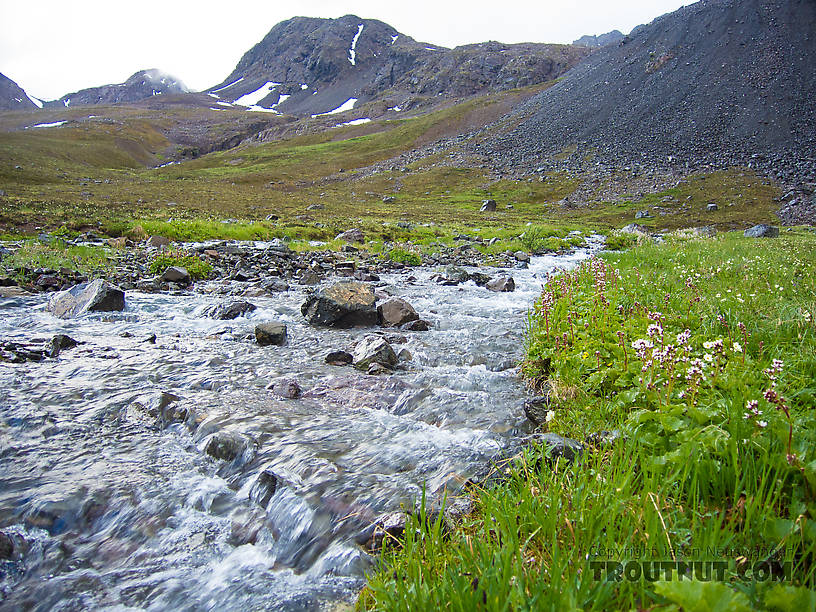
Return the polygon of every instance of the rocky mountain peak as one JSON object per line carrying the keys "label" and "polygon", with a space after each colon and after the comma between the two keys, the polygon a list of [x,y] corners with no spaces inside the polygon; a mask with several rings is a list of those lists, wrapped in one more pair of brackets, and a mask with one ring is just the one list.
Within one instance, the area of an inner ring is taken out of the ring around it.
{"label": "rocky mountain peak", "polygon": [[598,48],[621,42],[626,36],[618,30],[612,30],[614,31],[599,35],[585,35],[573,42],[573,45],[594,48]]}
{"label": "rocky mountain peak", "polygon": [[178,79],[156,68],[136,72],[123,83],[106,85],[84,89],[73,93],[67,94],[56,101],[48,102],[47,106],[68,106],[104,104],[134,103],[155,96],[180,94],[189,92],[188,88]]}
{"label": "rocky mountain peak", "polygon": [[380,21],[347,15],[337,19],[296,17],[275,25],[265,37],[242,57],[235,69],[223,82],[207,91],[223,105],[240,105],[253,109],[300,115],[317,115],[343,111],[377,99],[394,108],[409,108],[416,98],[458,97],[525,86],[557,78],[589,51],[566,45],[481,43],[452,49],[417,41]]}

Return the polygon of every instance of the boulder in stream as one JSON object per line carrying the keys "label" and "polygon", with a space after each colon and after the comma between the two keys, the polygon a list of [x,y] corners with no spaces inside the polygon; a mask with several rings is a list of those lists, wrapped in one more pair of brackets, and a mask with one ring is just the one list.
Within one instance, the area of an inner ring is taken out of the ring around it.
{"label": "boulder in stream", "polygon": [[241,300],[234,300],[215,305],[207,310],[207,316],[214,319],[221,320],[232,320],[244,315],[255,310],[256,306],[249,302]]}
{"label": "boulder in stream", "polygon": [[241,435],[230,432],[218,432],[210,438],[205,447],[204,452],[216,459],[230,462],[234,460],[243,453],[247,446],[247,442]]}
{"label": "boulder in stream", "polygon": [[276,345],[281,346],[285,344],[287,340],[287,327],[284,323],[278,322],[270,322],[260,324],[255,327],[255,337],[258,344],[262,346]]}
{"label": "boulder in stream", "polygon": [[125,294],[121,289],[101,279],[90,282],[82,283],[67,290],[55,294],[48,303],[49,312],[62,319],[72,318],[88,312],[103,312],[122,311],[125,307]]}
{"label": "boulder in stream", "polygon": [[296,399],[300,397],[302,393],[302,389],[298,383],[298,382],[291,378],[281,378],[274,381],[267,387],[273,391],[273,394],[280,398],[287,399]]}
{"label": "boulder in stream", "polygon": [[397,327],[420,318],[410,303],[400,298],[392,297],[377,307],[380,324],[385,327]]}
{"label": "boulder in stream", "polygon": [[378,364],[386,368],[391,369],[397,364],[398,360],[397,356],[390,344],[383,337],[370,335],[359,342],[353,353],[353,361],[354,367],[367,372],[373,364]]}
{"label": "boulder in stream", "polygon": [[494,292],[511,292],[515,290],[515,282],[512,276],[499,276],[489,281],[486,285],[487,289]]}
{"label": "boulder in stream", "polygon": [[333,351],[327,354],[325,358],[325,363],[336,366],[350,365],[353,361],[353,356],[345,351],[340,350],[336,351]]}
{"label": "boulder in stream", "polygon": [[252,499],[265,509],[276,490],[278,485],[278,479],[270,470],[264,470],[259,475],[250,490],[250,498]]}
{"label": "boulder in stream", "polygon": [[191,278],[188,272],[185,268],[175,266],[171,266],[166,268],[159,278],[160,281],[165,282],[170,282],[182,284],[188,284],[191,282]]}
{"label": "boulder in stream", "polygon": [[378,316],[376,305],[376,297],[370,285],[354,281],[337,283],[317,293],[309,295],[301,307],[301,311],[309,324],[316,326],[323,326],[343,328],[358,326],[373,326],[377,324]]}

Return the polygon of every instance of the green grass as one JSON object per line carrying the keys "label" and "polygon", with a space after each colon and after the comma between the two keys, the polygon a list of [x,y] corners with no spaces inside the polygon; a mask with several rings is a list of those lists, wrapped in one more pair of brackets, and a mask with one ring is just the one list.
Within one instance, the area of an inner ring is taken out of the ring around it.
{"label": "green grass", "polygon": [[[529,318],[524,373],[533,388],[551,388],[553,418],[548,429],[582,441],[593,432],[618,428],[624,441],[587,453],[575,464],[548,461],[545,448],[530,447],[515,460],[497,467],[504,476],[498,484],[472,490],[475,511],[452,529],[414,519],[403,540],[388,547],[357,604],[362,609],[610,610],[615,609],[688,610],[802,610],[816,607],[816,414],[816,255],[816,235],[798,230],[775,240],[750,240],[733,233],[713,239],[668,239],[664,245],[644,244],[624,253],[609,254],[550,280]],[[606,580],[597,565],[599,561],[726,561],[723,581],[661,579]],[[740,574],[758,561],[789,570],[785,581],[754,581]],[[635,349],[639,340],[649,340],[655,348]]]}
{"label": "green grass", "polygon": [[169,267],[178,267],[183,268],[187,271],[191,278],[196,280],[207,278],[210,274],[212,270],[212,266],[200,257],[192,253],[179,250],[161,252],[152,259],[149,266],[150,270],[153,274],[161,274]]}
{"label": "green grass", "polygon": [[63,268],[71,270],[75,270],[92,277],[103,276],[110,271],[112,265],[109,250],[103,247],[69,245],[58,239],[49,244],[44,244],[35,240],[27,240],[17,249],[9,255],[0,259],[2,266],[17,270],[19,280],[28,280],[30,273],[37,269],[59,270]]}

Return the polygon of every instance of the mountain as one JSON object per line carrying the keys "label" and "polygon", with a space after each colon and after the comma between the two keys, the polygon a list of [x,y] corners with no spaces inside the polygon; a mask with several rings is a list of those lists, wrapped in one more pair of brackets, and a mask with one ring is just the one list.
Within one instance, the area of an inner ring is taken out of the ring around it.
{"label": "mountain", "polygon": [[552,162],[557,154],[568,155],[567,165],[581,167],[603,163],[619,168],[623,166],[682,169],[744,165],[758,168],[783,181],[813,180],[816,166],[816,4],[813,0],[706,0],[680,9],[637,28],[619,44],[600,48],[553,87],[532,98],[517,116],[530,116],[514,130],[478,148],[499,169],[522,171]]}
{"label": "mountain", "polygon": [[619,30],[613,30],[613,31],[600,35],[595,36],[591,35],[585,35],[573,42],[572,45],[594,48],[600,48],[612,44],[616,44],[622,41],[625,37]]}
{"label": "mountain", "polygon": [[133,103],[158,95],[168,95],[185,93],[189,91],[183,83],[175,78],[157,69],[141,70],[134,74],[123,83],[99,86],[81,90],[64,96],[57,100],[46,103],[47,107],[63,106],[65,107],[82,105]]}
{"label": "mountain", "polygon": [[0,73],[0,110],[30,110],[39,107],[35,103],[18,84],[4,75]]}
{"label": "mountain", "polygon": [[271,110],[298,115],[316,115],[347,110],[373,100],[384,100],[400,111],[431,97],[450,98],[510,89],[556,79],[588,53],[587,49],[563,45],[528,44],[508,45],[492,42],[450,49],[416,41],[383,22],[348,15],[337,19],[296,17],[275,25],[263,39],[243,56],[232,73],[221,83],[208,90],[209,95],[220,99],[223,105],[232,103],[260,110]]}

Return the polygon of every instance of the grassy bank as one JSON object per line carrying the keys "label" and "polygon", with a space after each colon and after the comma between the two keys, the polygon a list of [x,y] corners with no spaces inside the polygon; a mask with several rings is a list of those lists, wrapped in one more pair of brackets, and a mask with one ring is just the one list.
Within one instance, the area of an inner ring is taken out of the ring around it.
{"label": "grassy bank", "polygon": [[[798,230],[775,240],[749,240],[736,233],[713,239],[669,239],[662,245],[645,244],[623,254],[610,254],[550,280],[530,315],[523,371],[531,386],[550,395],[549,430],[581,441],[602,430],[618,430],[622,436],[611,444],[587,445],[583,456],[574,464],[550,460],[544,447],[532,448],[506,466],[501,484],[473,490],[474,512],[453,529],[415,519],[402,543],[391,543],[358,603],[361,609],[548,610],[586,609],[715,610],[808,610],[816,608],[816,525],[816,327],[816,235]],[[695,579],[677,578],[687,562]]]}

